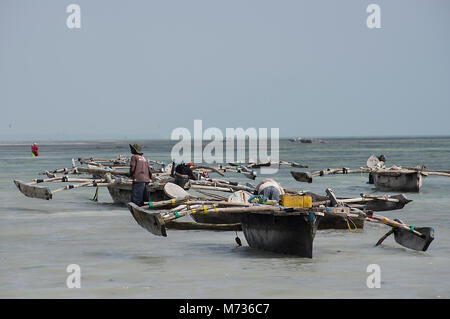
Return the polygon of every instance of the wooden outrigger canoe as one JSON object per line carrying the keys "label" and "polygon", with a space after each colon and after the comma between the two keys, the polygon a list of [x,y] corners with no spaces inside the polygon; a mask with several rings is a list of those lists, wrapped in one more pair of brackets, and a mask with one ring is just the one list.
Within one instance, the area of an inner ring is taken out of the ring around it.
{"label": "wooden outrigger canoe", "polygon": [[[414,227],[406,224],[397,219],[391,220],[385,217],[344,206],[329,207],[293,208],[265,205],[238,207],[220,207],[219,203],[213,204],[208,202],[208,206],[204,205],[205,214],[214,212],[218,214],[228,213],[240,215],[240,224],[227,225],[221,224],[195,224],[198,229],[221,230],[231,230],[235,227],[242,227],[245,237],[250,247],[273,252],[312,258],[313,242],[320,219],[327,215],[364,218],[366,221],[384,224],[393,228],[377,242],[376,246],[380,245],[389,235],[394,234],[395,241],[405,247],[420,251],[426,251],[434,238],[434,227]],[[133,203],[129,203],[128,208],[139,225],[155,235],[166,237],[169,226],[178,224],[174,220],[189,214],[194,208],[186,209],[177,207],[163,213],[155,213],[150,211],[149,207],[139,207]],[[180,205],[185,199],[180,198],[156,203],[152,206],[158,209],[169,204]],[[179,229],[190,229],[180,223]],[[326,192],[332,194],[331,189]],[[236,242],[241,245],[240,239]],[[332,196],[334,203],[336,198]],[[240,203],[232,203],[236,206]],[[226,202],[222,204],[231,204]]]}
{"label": "wooden outrigger canoe", "polygon": [[[52,191],[48,186],[39,186],[32,182],[27,183],[19,180],[14,180],[14,183],[21,193],[28,197],[48,200],[52,199],[54,193],[64,190],[68,190],[81,187],[106,187],[114,203],[124,205],[131,201],[131,192],[132,186],[131,182],[108,182],[105,180],[101,182],[96,182],[96,179],[80,179],[81,183],[77,184],[68,184],[61,188]],[[164,193],[163,189],[164,183],[162,183],[158,186],[149,186],[148,188],[150,201],[157,201],[170,198]],[[68,179],[67,182],[71,182],[75,179]]]}
{"label": "wooden outrigger canoe", "polygon": [[291,171],[291,174],[296,181],[303,182],[312,183],[313,178],[321,176],[338,174],[367,173],[369,174],[369,184],[373,184],[377,190],[384,191],[393,191],[418,192],[422,186],[423,180],[426,176],[433,175],[450,177],[449,171],[429,171],[425,166],[419,167],[399,167],[395,166],[388,168],[384,167],[384,162],[379,161],[377,157],[373,155],[369,157],[366,163],[366,167],[362,167],[358,169],[352,170],[348,168],[327,169],[311,172]]}
{"label": "wooden outrigger canoe", "polygon": [[[300,257],[312,258],[313,242],[316,232],[319,220],[324,214],[324,209],[318,208],[284,208],[265,205],[266,207],[257,206],[255,207],[235,207],[221,208],[217,214],[227,213],[236,214],[240,217],[240,224],[199,224],[203,227],[213,230],[221,230],[228,225],[228,230],[241,227],[245,237],[250,247],[263,250],[279,253],[299,256]],[[129,203],[128,207],[134,218],[140,226],[152,233],[159,236],[167,237],[167,229],[171,227],[167,224],[174,223],[172,219],[182,216],[178,215],[170,219],[166,219],[159,213],[155,213],[143,207],[139,207],[133,203]],[[350,210],[348,208],[332,208],[336,211]]]}
{"label": "wooden outrigger canoe", "polygon": [[[364,210],[379,211],[388,211],[402,209],[407,204],[413,200],[408,199],[404,194],[400,194],[391,196],[387,195],[380,195],[382,196],[362,194],[360,198],[336,198],[339,203],[345,204],[351,207],[360,209]],[[312,192],[305,192],[304,194],[312,197],[313,202],[313,206],[323,205],[328,206],[330,203],[330,199],[326,196],[319,195]]]}
{"label": "wooden outrigger canoe", "polygon": [[[408,203],[412,201],[408,199],[402,194],[393,196],[378,196],[361,194],[361,198],[337,198],[334,194],[331,189],[326,189],[327,197],[318,195],[311,192],[307,192],[305,193],[313,198],[313,206],[318,206],[322,205],[329,206],[341,206],[345,205],[351,209],[367,211],[379,211],[394,210],[403,208]],[[351,230],[362,229],[364,226],[365,216],[362,214],[357,214],[353,217],[347,214],[346,215],[326,214],[319,224],[319,229],[347,229]]]}
{"label": "wooden outrigger canoe", "polygon": [[417,192],[420,190],[423,182],[423,178],[427,176],[426,172],[415,170],[387,170],[389,169],[380,170],[382,169],[372,170],[368,168],[364,168],[353,170],[343,168],[341,169],[329,169],[316,172],[309,172],[291,171],[291,174],[296,181],[303,182],[312,183],[314,177],[329,175],[340,174],[363,173],[369,173],[369,183],[373,184],[377,190],[384,191],[394,191]]}
{"label": "wooden outrigger canoe", "polygon": [[[25,182],[18,180],[13,181],[22,194],[28,197],[49,200],[53,198],[53,194],[64,190],[68,190],[83,187],[107,187],[114,203],[126,205],[131,199],[131,195],[132,183],[128,179],[129,166],[128,165],[129,159],[120,156],[113,159],[89,158],[78,158],[78,162],[82,165],[86,163],[87,167],[77,165],[75,159],[72,159],[72,168],[57,169],[52,171],[46,171],[42,174],[48,175],[46,179],[35,179],[29,182]],[[163,192],[163,188],[166,183],[174,179],[170,177],[155,171],[155,175],[159,182],[155,184],[150,184],[148,188],[150,200],[156,201],[168,198]],[[41,186],[41,184],[50,183],[54,184],[59,182],[68,184],[58,189],[52,190],[47,186]],[[82,178],[75,176],[82,174],[90,175],[90,177]],[[161,162],[151,161],[159,165],[164,165]]]}
{"label": "wooden outrigger canoe", "polygon": [[[132,183],[113,183],[107,186],[108,191],[115,204],[127,205],[127,203],[131,201],[132,187]],[[150,201],[157,201],[164,200],[169,198],[164,192],[163,188],[164,184],[160,184],[159,186],[148,186],[149,198]]]}

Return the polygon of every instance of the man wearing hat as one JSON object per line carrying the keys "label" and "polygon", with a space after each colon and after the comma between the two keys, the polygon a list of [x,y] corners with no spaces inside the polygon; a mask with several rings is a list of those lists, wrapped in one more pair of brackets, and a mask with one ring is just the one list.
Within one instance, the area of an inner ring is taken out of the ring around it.
{"label": "man wearing hat", "polygon": [[149,201],[149,193],[147,187],[147,185],[152,179],[151,169],[147,160],[142,156],[143,154],[141,146],[137,144],[130,145],[130,150],[133,155],[132,156],[130,162],[130,169],[129,176],[133,178],[132,189],[132,197],[131,201],[137,205],[142,206],[144,203]]}

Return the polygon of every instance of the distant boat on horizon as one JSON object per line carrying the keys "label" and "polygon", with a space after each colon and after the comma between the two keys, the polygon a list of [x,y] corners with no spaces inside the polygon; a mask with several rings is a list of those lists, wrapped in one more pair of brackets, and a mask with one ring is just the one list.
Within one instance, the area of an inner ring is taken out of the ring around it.
{"label": "distant boat on horizon", "polygon": [[325,141],[319,139],[305,138],[297,137],[295,138],[291,138],[288,140],[292,142],[309,143],[325,143]]}

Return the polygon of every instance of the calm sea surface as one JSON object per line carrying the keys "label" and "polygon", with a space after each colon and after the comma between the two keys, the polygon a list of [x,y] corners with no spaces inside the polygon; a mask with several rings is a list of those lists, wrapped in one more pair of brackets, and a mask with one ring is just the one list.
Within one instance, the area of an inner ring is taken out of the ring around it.
{"label": "calm sea surface", "polygon": [[[40,177],[39,172],[58,168],[71,167],[71,159],[81,157],[114,157],[120,154],[129,155],[128,142],[99,142],[79,143],[40,143],[40,158],[31,158],[30,145],[0,145],[0,298],[360,298],[450,298],[450,178],[433,176],[426,178],[420,193],[405,193],[413,201],[402,210],[383,212],[385,216],[397,218],[416,226],[434,226],[437,236],[427,252],[416,252],[399,246],[391,236],[379,247],[373,247],[377,240],[388,230],[388,226],[366,223],[364,230],[353,233],[345,230],[317,232],[312,260],[257,251],[247,246],[243,232],[237,232],[244,246],[236,246],[234,232],[190,231],[169,230],[167,238],[154,236],[139,226],[125,207],[114,205],[106,189],[101,189],[98,202],[90,201],[94,194],[94,188],[65,191],[57,194],[49,201],[27,198],[16,189],[12,179],[29,180]],[[389,165],[413,166],[425,164],[431,169],[450,170],[450,138],[382,138],[356,139],[327,139],[325,143],[303,144],[280,140],[280,159],[309,165],[309,170],[340,167],[357,168],[364,165],[370,154],[386,154]],[[283,167],[275,177],[285,188],[310,190],[322,194],[328,186],[339,196],[357,196],[361,193],[376,193],[367,182],[367,175],[328,176],[316,179],[312,184],[297,183],[290,175],[291,167]],[[144,155],[150,159],[168,161],[173,141],[141,141],[144,147]],[[81,268],[81,289],[68,289],[66,266],[77,263]],[[369,264],[378,264],[381,270],[381,289],[369,289],[366,284]],[[230,179],[256,183],[231,174]]]}

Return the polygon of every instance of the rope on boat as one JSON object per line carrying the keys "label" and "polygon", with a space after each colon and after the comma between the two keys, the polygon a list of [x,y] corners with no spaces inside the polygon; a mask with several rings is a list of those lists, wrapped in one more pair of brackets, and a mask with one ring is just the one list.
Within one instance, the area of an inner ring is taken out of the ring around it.
{"label": "rope on boat", "polygon": [[[347,225],[350,232],[355,232],[357,231],[357,227],[356,225],[351,218],[347,215],[346,218]],[[354,226],[354,229],[352,229],[349,223],[349,219],[350,221]]]}
{"label": "rope on boat", "polygon": [[92,201],[93,201],[97,202],[98,200],[98,194],[99,188],[97,185],[96,191],[93,198],[92,197]]}

